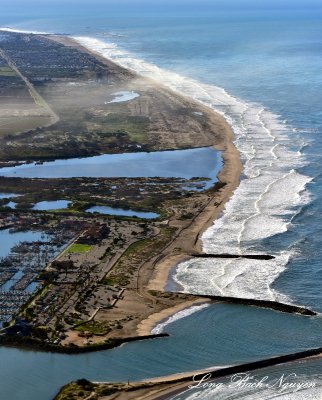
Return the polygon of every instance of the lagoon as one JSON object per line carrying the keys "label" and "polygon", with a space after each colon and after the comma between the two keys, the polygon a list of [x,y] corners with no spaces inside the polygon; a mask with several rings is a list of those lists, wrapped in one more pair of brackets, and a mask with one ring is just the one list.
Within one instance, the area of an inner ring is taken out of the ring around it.
{"label": "lagoon", "polygon": [[126,153],[118,154],[107,154],[91,157],[51,161],[40,164],[33,163],[10,167],[0,168],[0,175],[7,177],[38,178],[61,178],[84,177],[125,177],[129,178],[142,177],[174,177],[190,179],[193,177],[204,177],[210,179],[208,187],[217,180],[216,175],[220,171],[222,164],[220,152],[219,152],[210,147],[184,150],[149,152]]}
{"label": "lagoon", "polygon": [[35,210],[42,211],[58,209],[66,209],[70,203],[70,201],[64,200],[58,200],[54,201],[45,201],[39,202],[34,205],[32,209]]}
{"label": "lagoon", "polygon": [[153,219],[158,218],[159,214],[152,212],[134,211],[136,210],[127,209],[127,210],[119,208],[115,208],[106,206],[94,206],[86,210],[86,212],[95,213],[105,214],[110,215],[127,216],[132,217],[134,216],[140,218],[149,219]]}
{"label": "lagoon", "polygon": [[171,337],[129,343],[115,349],[86,354],[72,355],[55,354],[0,347],[0,358],[5,361],[0,364],[1,398],[19,400],[50,400],[62,385],[72,380],[83,378],[99,381],[119,381],[136,380],[215,366],[224,366],[262,359],[277,355],[290,353],[320,346],[322,337],[322,318],[293,315],[260,308],[221,303],[211,305],[185,318],[180,319],[165,327],[165,332],[169,333]]}

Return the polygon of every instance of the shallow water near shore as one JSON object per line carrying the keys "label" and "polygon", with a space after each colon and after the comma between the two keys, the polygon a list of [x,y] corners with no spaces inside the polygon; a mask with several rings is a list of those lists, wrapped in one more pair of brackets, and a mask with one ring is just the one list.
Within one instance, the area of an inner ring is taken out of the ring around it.
{"label": "shallow water near shore", "polygon": [[48,400],[52,398],[60,386],[74,379],[85,378],[97,381],[119,381],[136,380],[215,366],[226,366],[299,351],[320,346],[322,337],[322,320],[319,316],[313,318],[287,314],[259,308],[224,304],[214,304],[185,318],[180,319],[164,327],[164,331],[170,334],[169,338],[156,339],[130,343],[111,350],[77,355],[51,354],[0,347],[0,357],[7,362],[0,364],[1,393],[4,398],[19,400]]}
{"label": "shallow water near shore", "polygon": [[[272,286],[288,267],[296,252],[292,242],[285,246],[283,241],[274,239],[282,234],[287,234],[293,228],[293,221],[311,199],[307,187],[313,178],[308,174],[301,171],[308,163],[302,153],[306,142],[297,129],[264,107],[250,101],[246,102],[228,93],[222,88],[203,83],[157,67],[131,55],[113,45],[106,46],[105,42],[87,37],[76,37],[78,41],[85,46],[122,65],[150,78],[156,79],[178,92],[185,94],[223,114],[233,127],[235,135],[235,142],[245,166],[242,181],[229,202],[222,216],[202,236],[204,251],[209,253],[252,254],[269,254],[275,257],[268,262],[264,263],[235,260],[226,261],[194,259],[178,266],[175,280],[188,292],[264,299],[291,303],[297,301],[289,295],[289,287],[292,288],[292,281],[288,280],[281,291]],[[322,300],[317,298],[314,307],[322,309]],[[307,297],[302,299],[303,304],[307,302]]]}

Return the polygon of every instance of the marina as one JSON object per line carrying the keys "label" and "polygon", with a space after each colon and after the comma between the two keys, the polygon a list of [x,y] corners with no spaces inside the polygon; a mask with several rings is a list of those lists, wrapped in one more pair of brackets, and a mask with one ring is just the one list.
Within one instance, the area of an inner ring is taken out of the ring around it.
{"label": "marina", "polygon": [[[51,259],[60,253],[68,241],[73,238],[75,234],[75,230],[63,231],[59,229],[50,229],[46,231],[41,229],[42,223],[40,219],[36,222],[35,218],[25,219],[21,225],[16,224],[16,228],[5,229],[0,231],[1,244],[0,249],[1,258],[0,263],[0,324],[9,322],[29,299],[40,284],[40,275]],[[31,220],[33,224],[33,231],[28,225]]]}

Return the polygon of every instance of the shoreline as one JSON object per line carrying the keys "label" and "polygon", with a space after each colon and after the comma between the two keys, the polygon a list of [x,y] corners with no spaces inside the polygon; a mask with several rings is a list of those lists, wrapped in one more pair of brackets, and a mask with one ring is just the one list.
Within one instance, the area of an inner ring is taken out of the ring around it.
{"label": "shoreline", "polygon": [[133,342],[156,339],[157,338],[167,338],[169,335],[165,333],[160,333],[162,334],[134,336],[125,338],[115,338],[108,341],[98,343],[85,346],[63,346],[46,343],[40,340],[37,340],[21,336],[12,336],[0,335],[0,346],[16,348],[24,350],[35,351],[45,353],[51,353],[72,355],[104,351],[119,347],[124,344]]}
{"label": "shoreline", "polygon": [[[233,129],[222,115],[211,108],[202,103],[174,90],[151,78],[143,77],[145,80],[152,81],[169,92],[174,94],[175,97],[188,99],[191,103],[196,103],[201,110],[203,110],[212,117],[214,123],[220,122],[224,131],[220,138],[219,143],[213,144],[214,149],[222,152],[222,167],[217,175],[218,181],[208,192],[212,192],[210,200],[201,212],[195,215],[189,226],[185,227],[163,252],[159,256],[157,262],[153,262],[154,271],[152,276],[147,283],[147,290],[155,290],[163,292],[167,284],[169,275],[171,271],[176,269],[179,263],[188,258],[190,253],[202,253],[202,244],[201,239],[202,235],[214,222],[220,216],[235,190],[239,186],[240,178],[243,168],[240,158],[240,153],[237,149],[234,143],[234,134]],[[163,320],[170,317],[178,312],[200,302],[205,302],[205,299],[191,300],[186,307],[185,302],[160,312],[154,313],[137,325],[137,332],[145,332],[145,334],[150,334],[151,330]],[[109,66],[115,65],[126,73],[141,78],[134,71],[125,68],[116,62],[85,46],[73,37],[60,36],[50,35],[50,39],[57,41],[66,46],[75,47],[81,51],[88,52],[101,61]],[[177,254],[176,248],[181,248],[184,250],[181,254]],[[215,137],[215,141],[219,140]]]}
{"label": "shoreline", "polygon": [[[202,212],[195,216],[192,222],[192,226],[185,229],[193,228],[194,231],[193,238],[190,237],[190,253],[202,253],[202,234],[213,225],[214,221],[219,218],[226,205],[239,185],[240,181],[240,177],[243,169],[240,158],[240,154],[233,142],[234,134],[232,129],[227,122],[228,129],[226,130],[225,146],[222,152],[223,166],[217,176],[220,183],[226,184],[217,191],[212,199]],[[153,277],[149,280],[148,289],[153,290],[165,291],[171,272],[174,276],[177,268],[180,263],[191,258],[188,254],[173,254],[169,253],[155,265]],[[163,320],[157,320],[157,316],[152,314],[150,318],[141,322],[140,329],[146,334],[147,332],[151,333],[152,329]],[[186,243],[188,239],[185,234],[183,238],[178,237],[171,246],[173,253],[175,253],[175,247],[181,247]],[[174,282],[179,289],[181,284]],[[210,109],[214,114],[218,114],[214,110]],[[151,329],[151,321],[155,322]]]}
{"label": "shoreline", "polygon": [[185,246],[187,250],[185,254],[168,254],[154,266],[156,271],[149,284],[149,288],[153,290],[164,290],[171,271],[176,269],[181,262],[189,259],[191,253],[203,253],[202,244],[202,235],[208,228],[212,226],[215,220],[219,218],[224,209],[226,204],[230,199],[240,182],[240,175],[242,171],[242,165],[239,157],[239,153],[232,141],[232,132],[226,144],[227,148],[222,151],[223,166],[218,175],[218,179],[220,183],[224,183],[224,185],[219,191],[214,193],[214,196],[202,212],[196,215],[190,227],[185,228],[194,230],[191,236],[189,246],[182,241],[188,242],[189,238],[185,237],[181,239],[177,239],[176,247]]}
{"label": "shoreline", "polygon": [[[202,233],[219,216],[228,200],[239,183],[240,175],[242,168],[238,151],[233,142],[234,134],[227,121],[217,112],[192,98],[178,92],[153,79],[139,76],[109,59],[83,45],[73,38],[62,36],[46,35],[46,40],[55,41],[61,44],[92,55],[101,64],[108,66],[108,71],[121,81],[134,77],[135,84],[139,79],[152,87],[170,102],[179,103],[183,108],[201,111],[206,125],[202,125],[202,131],[194,131],[187,148],[202,147],[212,147],[221,152],[222,160],[222,167],[217,175],[218,181],[210,188],[195,196],[191,210],[191,217],[186,220],[180,218],[180,206],[186,210],[187,204],[183,203],[178,207],[179,212],[174,205],[174,210],[166,224],[168,230],[172,231],[169,242],[165,242],[165,247],[158,248],[152,257],[148,254],[139,268],[133,283],[125,293],[125,303],[133,304],[133,313],[139,313],[137,321],[124,324],[124,329],[120,332],[111,333],[105,339],[127,340],[137,329],[141,332],[148,332],[159,322],[195,304],[208,302],[205,298],[197,299],[193,296],[176,294],[169,298],[164,291],[164,287],[169,277],[162,267],[166,263],[169,271],[179,262],[190,254],[201,251],[200,237]],[[150,295],[156,274],[160,274],[157,295]],[[66,347],[69,343],[80,344],[82,337],[75,341],[75,335],[64,341],[62,347]],[[179,141],[172,150],[180,150],[183,144]],[[124,306],[119,303],[117,312],[121,313]],[[190,128],[185,119],[185,129]],[[197,201],[202,205],[196,208]],[[174,119],[174,129],[177,126]],[[172,262],[174,256],[176,263]],[[191,202],[190,197],[186,202]],[[103,340],[100,336],[97,340]],[[166,108],[164,112],[168,112]],[[119,318],[119,314],[115,318]]]}
{"label": "shoreline", "polygon": [[[189,244],[184,242],[184,235],[190,228],[195,230],[193,232],[195,241],[190,243],[190,248],[193,248],[195,252],[198,252],[198,256],[203,250],[202,241],[202,237],[205,231],[211,227],[216,219],[220,218],[227,203],[231,198],[235,189],[232,187],[230,194],[228,191],[222,198],[218,195],[218,201],[213,197],[212,204],[209,203],[201,213],[195,216],[191,226],[183,228],[183,235],[174,239],[175,244],[170,244],[170,247],[167,249],[165,254],[161,254],[161,258],[153,259],[152,264],[156,270],[153,274],[152,279],[149,279],[149,286],[141,290],[148,292],[151,283],[151,288],[166,291],[167,286],[169,283],[169,276],[176,273],[179,264],[182,261],[189,258],[192,251],[189,250]],[[169,307],[161,311],[157,312],[153,309],[153,313],[138,325],[137,329],[139,334],[143,335],[152,330],[155,326],[169,317],[169,316],[174,315],[180,311],[186,309],[196,304],[202,303],[201,299],[194,301],[187,301],[172,307]],[[164,388],[164,393],[170,393],[168,396],[171,395],[171,381],[170,377],[165,377],[160,378],[160,383],[165,385],[169,385],[168,389]],[[222,168],[218,176],[221,176],[223,170],[227,162],[231,162],[231,156],[228,156],[227,159],[222,159],[224,160]],[[173,380],[182,378],[186,375],[179,373],[173,376]],[[148,392],[148,396],[144,394],[142,398],[148,399],[153,398],[153,394]],[[177,254],[178,252],[176,248],[184,249],[183,254]],[[207,214],[207,207],[211,208],[211,205],[214,208],[213,214],[211,214],[211,209],[209,209]],[[93,52],[94,56],[102,58],[98,53]],[[227,178],[224,173],[223,178],[222,176],[223,181]],[[225,186],[219,189],[221,190],[225,190]],[[195,373],[200,373],[203,371],[195,371]],[[211,109],[212,112],[216,113],[217,112]],[[148,383],[153,383],[153,379]],[[156,397],[161,398],[160,394]],[[239,182],[235,185],[238,187]],[[232,141],[234,136],[232,133]],[[163,196],[161,192],[159,196]],[[164,379],[164,382],[161,381],[162,378]],[[120,398],[118,396],[112,398]],[[173,223],[170,219],[170,224]],[[139,331],[142,327],[142,332]],[[104,58],[105,63],[107,59]]]}
{"label": "shoreline", "polygon": [[[252,361],[245,363],[226,366],[222,366],[217,368],[211,367],[182,373],[178,373],[144,380],[124,383],[96,382],[92,382],[94,394],[98,388],[112,389],[113,397],[107,397],[115,400],[168,400],[189,390],[192,383],[201,381],[203,377],[207,376],[207,380],[209,384],[214,383],[220,378],[224,378],[238,374],[248,373],[252,371],[261,371],[267,368],[282,365],[291,365],[297,362],[301,363],[310,360],[321,359],[322,348],[313,348],[299,352],[286,354],[256,361]],[[65,399],[64,394],[68,391],[69,387],[74,386],[74,390],[82,388],[82,382],[79,380],[70,383],[62,387],[53,400],[61,400]],[[200,386],[201,391],[212,386]],[[105,399],[106,397],[98,396],[99,399]]]}
{"label": "shoreline", "polygon": [[[202,211],[202,212],[195,216],[190,226],[184,229],[184,231],[171,243],[167,253],[158,261],[154,265],[154,272],[152,277],[148,283],[148,290],[166,291],[166,287],[171,273],[175,274],[175,271],[180,263],[186,260],[190,259],[189,253],[203,253],[201,239],[202,235],[214,222],[220,216],[224,209],[226,204],[230,199],[239,184],[242,170],[242,165],[240,159],[240,154],[233,142],[233,133],[230,126],[228,130],[229,133],[226,138],[226,148],[222,150],[223,166],[217,176],[220,183],[226,183],[223,187],[216,192],[210,201]],[[152,314],[138,325],[138,331],[147,334],[151,334],[152,329],[160,323],[166,318],[169,318],[177,313],[177,312],[190,307],[181,307],[177,306],[172,309],[167,310],[163,313]],[[190,247],[187,247],[188,239],[185,231],[192,228],[194,233],[190,235]],[[183,245],[186,249],[186,254],[176,254],[175,248],[181,248]],[[179,287],[180,283],[174,282]]]}
{"label": "shoreline", "polygon": [[179,312],[184,310],[188,310],[194,306],[205,304],[210,304],[213,302],[210,300],[204,299],[191,300],[177,305],[163,310],[157,313],[151,314],[147,319],[140,322],[137,328],[137,332],[138,336],[144,336],[151,335],[152,330],[161,323],[166,321],[173,316],[174,316]]}

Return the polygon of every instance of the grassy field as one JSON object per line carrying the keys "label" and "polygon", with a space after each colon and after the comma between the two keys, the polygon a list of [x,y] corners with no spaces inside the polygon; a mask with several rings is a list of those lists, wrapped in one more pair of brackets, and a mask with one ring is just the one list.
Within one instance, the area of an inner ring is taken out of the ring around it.
{"label": "grassy field", "polygon": [[76,327],[75,330],[79,331],[80,332],[87,332],[91,334],[100,335],[104,335],[108,333],[112,330],[111,323],[102,321],[92,321],[85,323]]}
{"label": "grassy field", "polygon": [[[50,122],[50,118],[47,116],[20,116],[18,117],[14,116],[8,117],[0,117],[0,135],[13,135],[18,134],[22,132],[38,128],[40,126],[46,125]],[[17,151],[21,154],[21,148]]]}
{"label": "grassy field", "polygon": [[91,124],[87,124],[88,130],[99,135],[99,136],[104,137],[114,136],[121,133],[122,134],[127,135],[130,140],[135,141],[142,144],[147,143],[147,135],[149,127],[149,118],[141,116],[135,116],[127,115],[123,113],[111,113],[110,115],[103,117],[98,117],[92,120]]}
{"label": "grassy field", "polygon": [[82,253],[90,251],[92,247],[91,245],[83,244],[77,244],[75,243],[71,245],[67,250],[68,253]]}

